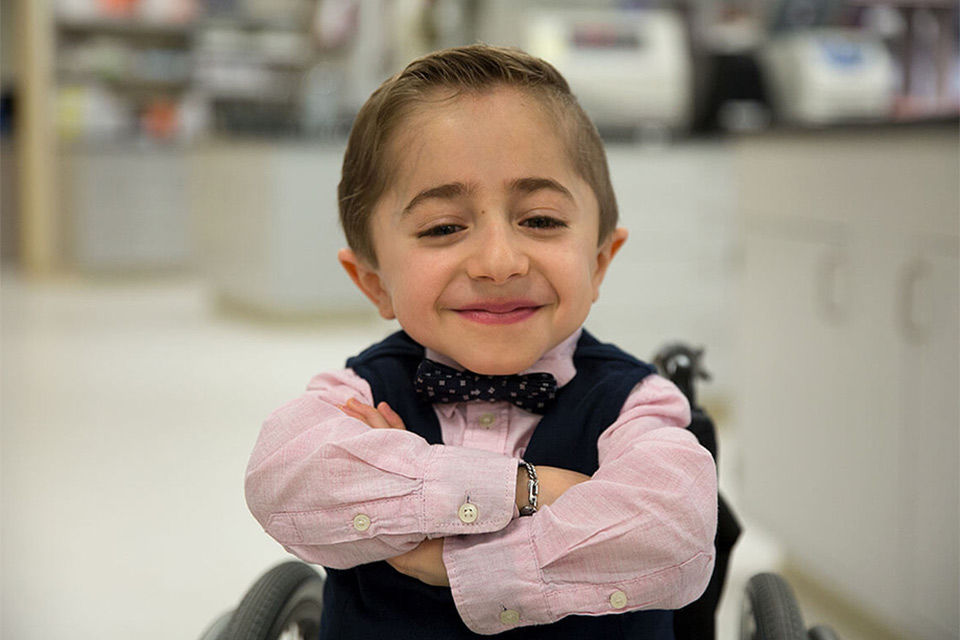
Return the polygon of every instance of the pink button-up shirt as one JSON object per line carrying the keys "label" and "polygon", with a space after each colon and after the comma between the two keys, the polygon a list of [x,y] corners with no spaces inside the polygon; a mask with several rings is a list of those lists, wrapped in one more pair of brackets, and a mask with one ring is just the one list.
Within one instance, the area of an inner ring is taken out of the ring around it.
{"label": "pink button-up shirt", "polygon": [[[315,376],[303,396],[274,412],[265,422],[248,467],[245,490],[251,511],[268,533],[301,559],[337,569],[394,557],[417,546],[424,538],[445,537],[443,556],[456,606],[465,624],[476,633],[493,634],[516,626],[549,623],[571,614],[595,615],[641,609],[676,609],[696,599],[706,587],[713,569],[717,502],[716,470],[711,456],[685,428],[691,418],[687,401],[672,383],[656,375],[647,377],[631,392],[617,420],[598,438],[599,468],[590,480],[575,486],[531,517],[519,517],[515,504],[517,467],[540,417],[507,403],[474,402],[435,405],[444,445],[431,445],[412,432],[371,428],[336,408],[351,398],[372,405],[370,385],[350,369]],[[572,355],[580,335],[579,330],[526,371],[553,373],[561,387],[576,375]],[[432,359],[456,365],[437,353],[427,353]]]}

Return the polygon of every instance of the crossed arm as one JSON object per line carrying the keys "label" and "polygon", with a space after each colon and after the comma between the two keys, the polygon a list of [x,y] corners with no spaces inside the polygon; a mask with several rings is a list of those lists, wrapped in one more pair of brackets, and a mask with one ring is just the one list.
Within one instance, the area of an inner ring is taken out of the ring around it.
{"label": "crossed arm", "polygon": [[[247,503],[266,531],[293,554],[311,563],[342,569],[385,559],[399,571],[429,584],[449,585],[462,620],[477,633],[495,633],[503,629],[499,618],[502,601],[524,611],[524,624],[547,624],[572,613],[611,614],[610,595],[615,590],[628,594],[627,610],[680,608],[700,596],[712,572],[716,508],[716,471],[711,457],[685,428],[690,410],[681,393],[667,381],[651,375],[629,397],[617,419],[597,441],[599,468],[590,478],[570,471],[538,465],[541,510],[533,517],[516,518],[517,507],[526,505],[526,477],[510,454],[454,445],[433,445],[403,428],[403,422],[387,406],[369,407],[372,395],[366,382],[348,370],[317,376],[305,395],[274,412],[265,423],[247,469]],[[465,498],[479,507],[480,519],[465,525],[456,515]]]}
{"label": "crossed arm", "polygon": [[[443,558],[444,537],[424,540],[411,550],[385,561],[400,572],[434,586],[450,586],[449,580]],[[569,470],[542,465],[537,467],[537,473],[540,485],[538,499],[540,505],[550,505],[569,488],[590,479],[588,475]],[[361,403],[351,397],[346,404],[339,406],[344,413],[365,423],[372,428],[406,430],[402,418],[384,401],[375,407]],[[524,469],[518,469],[516,492],[516,503],[518,510],[527,504],[527,475]]]}

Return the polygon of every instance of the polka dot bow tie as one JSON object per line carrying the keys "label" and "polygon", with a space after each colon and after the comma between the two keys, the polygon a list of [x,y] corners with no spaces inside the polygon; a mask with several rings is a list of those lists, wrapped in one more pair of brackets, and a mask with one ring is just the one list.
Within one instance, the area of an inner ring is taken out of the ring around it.
{"label": "polka dot bow tie", "polygon": [[415,389],[420,398],[430,403],[446,403],[476,401],[506,401],[533,413],[544,414],[556,396],[557,386],[555,377],[548,373],[537,373],[522,375],[502,375],[496,376],[476,374],[468,371],[460,371],[430,360],[425,360],[419,365],[414,383]]}

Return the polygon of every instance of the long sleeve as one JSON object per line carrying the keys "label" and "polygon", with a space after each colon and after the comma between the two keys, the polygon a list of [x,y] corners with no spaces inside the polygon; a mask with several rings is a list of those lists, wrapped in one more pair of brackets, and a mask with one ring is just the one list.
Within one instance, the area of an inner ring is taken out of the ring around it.
{"label": "long sleeve", "polygon": [[[388,429],[373,429],[343,413],[337,406],[352,398],[371,405],[373,398],[368,384],[350,369],[318,376],[312,380],[305,395],[275,411],[265,422],[247,468],[245,488],[249,509],[268,533],[300,559],[330,567],[345,568],[392,557],[414,548],[423,538],[500,531],[514,517],[517,459],[501,453],[441,445],[431,445],[412,432]],[[459,508],[468,500],[478,515],[474,521],[464,521]]]}
{"label": "long sleeve", "polygon": [[457,608],[468,627],[480,634],[500,633],[514,626],[549,623],[571,614],[595,615],[637,609],[674,609],[696,600],[708,584],[714,561],[713,541],[716,525],[716,470],[711,456],[684,427],[689,423],[689,407],[672,383],[653,375],[641,383],[630,396],[617,422],[606,430],[598,443],[600,467],[591,479],[568,490],[554,504],[529,517],[515,519],[504,529],[483,535],[450,537],[445,540],[444,558]]}

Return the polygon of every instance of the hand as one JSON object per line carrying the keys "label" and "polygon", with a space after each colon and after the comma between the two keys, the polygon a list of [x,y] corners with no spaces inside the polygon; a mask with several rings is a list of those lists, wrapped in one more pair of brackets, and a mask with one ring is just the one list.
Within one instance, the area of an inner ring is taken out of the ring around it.
{"label": "hand", "polygon": [[[543,465],[537,465],[536,470],[539,483],[538,506],[551,505],[569,488],[590,479],[588,475],[565,469]],[[516,502],[518,509],[528,504],[528,475],[526,469],[521,466],[518,470],[516,496]]]}
{"label": "hand", "polygon": [[387,560],[388,564],[401,573],[417,579],[426,584],[434,586],[449,587],[450,585],[445,565],[443,561],[443,538],[425,539],[415,548],[401,555]]}
{"label": "hand", "polygon": [[379,429],[392,429],[405,430],[405,426],[400,416],[385,402],[379,403],[376,408],[358,401],[351,397],[345,405],[338,406],[344,413],[365,423],[372,428]]}

